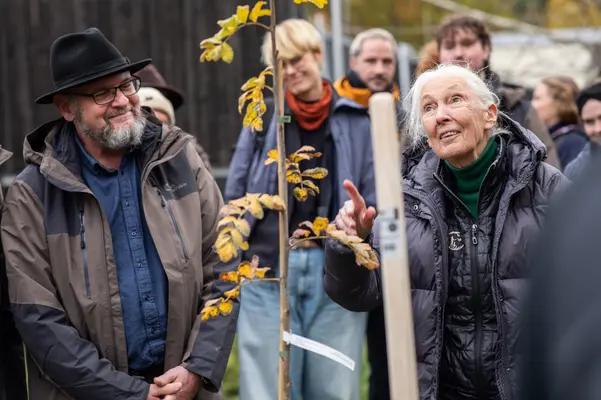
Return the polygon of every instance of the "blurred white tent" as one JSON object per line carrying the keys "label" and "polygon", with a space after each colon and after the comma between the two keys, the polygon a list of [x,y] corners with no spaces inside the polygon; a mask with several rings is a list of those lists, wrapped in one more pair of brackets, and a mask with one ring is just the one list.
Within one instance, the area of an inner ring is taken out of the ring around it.
{"label": "blurred white tent", "polygon": [[565,40],[555,41],[545,35],[510,32],[495,33],[492,38],[491,68],[496,72],[506,81],[532,88],[544,77],[556,75],[564,75],[571,76],[581,87],[588,84],[598,75],[600,66],[595,64],[593,54],[593,47],[601,45],[601,29],[564,29],[553,31],[554,35]]}

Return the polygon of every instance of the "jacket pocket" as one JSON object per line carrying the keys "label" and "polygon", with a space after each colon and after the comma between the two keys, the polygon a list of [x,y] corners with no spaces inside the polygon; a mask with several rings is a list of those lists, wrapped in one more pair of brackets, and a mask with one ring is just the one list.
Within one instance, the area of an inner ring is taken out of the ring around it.
{"label": "jacket pocket", "polygon": [[86,244],[85,235],[84,212],[81,208],[79,213],[80,219],[80,245],[82,253],[82,259],[84,280],[85,290],[86,295],[88,299],[91,298],[90,285],[88,264]]}
{"label": "jacket pocket", "polygon": [[189,260],[189,255],[181,233],[181,231],[174,214],[168,202],[165,198],[161,191],[157,187],[156,189],[161,201],[161,206],[166,209],[174,226],[175,231],[181,247],[185,261],[188,262]]}

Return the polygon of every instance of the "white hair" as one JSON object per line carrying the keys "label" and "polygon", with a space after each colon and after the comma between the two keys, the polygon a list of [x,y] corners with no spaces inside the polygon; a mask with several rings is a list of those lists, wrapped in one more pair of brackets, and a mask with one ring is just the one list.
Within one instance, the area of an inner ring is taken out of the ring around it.
{"label": "white hair", "polygon": [[[408,137],[408,145],[413,148],[419,147],[427,136],[421,120],[421,96],[424,86],[430,81],[436,78],[445,77],[449,77],[458,78],[464,81],[471,90],[480,103],[476,106],[487,108],[492,104],[499,105],[499,98],[478,75],[466,67],[447,63],[439,65],[435,68],[422,73],[415,81],[404,101],[404,107],[407,112],[406,129],[406,133]],[[493,128],[493,134],[497,131]]]}
{"label": "white hair", "polygon": [[358,57],[362,50],[363,44],[365,41],[373,39],[381,39],[389,41],[391,45],[391,48],[396,55],[396,49],[397,43],[393,35],[388,31],[384,29],[380,28],[372,28],[359,33],[356,35],[351,44],[349,50],[349,54],[350,58]]}

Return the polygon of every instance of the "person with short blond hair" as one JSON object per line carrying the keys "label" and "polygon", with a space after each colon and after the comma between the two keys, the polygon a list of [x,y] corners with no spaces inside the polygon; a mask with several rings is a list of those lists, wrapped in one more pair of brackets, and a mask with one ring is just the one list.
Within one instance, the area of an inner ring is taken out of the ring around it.
{"label": "person with short blond hair", "polygon": [[[375,206],[375,193],[370,125],[367,109],[348,99],[338,96],[331,83],[322,78],[323,51],[321,35],[308,21],[289,18],[276,27],[276,41],[279,52],[285,90],[285,114],[292,118],[286,125],[286,153],[290,154],[303,146],[311,146],[321,153],[321,157],[301,162],[301,169],[324,167],[330,172],[324,179],[314,181],[319,190],[316,196],[310,196],[304,201],[297,201],[290,195],[288,209],[289,233],[293,233],[302,221],[312,221],[317,217],[334,218],[337,210],[348,197],[343,187],[343,179],[354,179],[366,194],[366,202]],[[288,280],[292,333],[314,340],[334,348],[357,362],[354,371],[323,356],[292,347],[290,357],[291,399],[359,400],[360,363],[367,314],[347,311],[332,301],[323,291],[324,257],[323,243],[307,240],[290,250]],[[243,286],[241,296],[241,311],[237,327],[240,365],[240,400],[260,400],[277,399],[279,347],[279,283],[266,281]],[[263,147],[256,148],[255,133],[243,128],[237,143],[225,189],[226,202],[249,193],[277,194],[277,170],[274,165],[266,166],[267,152],[276,148],[276,121],[273,115],[265,115],[265,141]],[[271,276],[278,277],[278,212],[267,211],[261,221],[249,215],[250,233],[248,238],[249,248],[242,256],[247,260],[258,254],[261,266],[272,268]],[[268,33],[262,49],[264,63],[273,65],[271,54],[271,37]]]}

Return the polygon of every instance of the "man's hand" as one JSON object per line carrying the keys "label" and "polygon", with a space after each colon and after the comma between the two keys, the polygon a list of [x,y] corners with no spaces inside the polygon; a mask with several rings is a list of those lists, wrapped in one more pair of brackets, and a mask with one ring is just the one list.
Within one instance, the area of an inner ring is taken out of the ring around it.
{"label": "man's hand", "polygon": [[182,382],[174,382],[163,386],[158,386],[154,384],[151,384],[149,393],[146,400],[177,400],[178,398],[176,395],[182,387]]}
{"label": "man's hand", "polygon": [[372,207],[367,208],[364,198],[360,194],[358,190],[350,180],[344,180],[344,186],[348,193],[350,198],[339,211],[335,221],[337,228],[344,231],[348,234],[358,236],[363,239],[367,238],[373,227],[376,214],[376,210]]}
{"label": "man's hand", "polygon": [[[163,388],[175,383],[181,384],[181,388],[173,399],[182,400],[192,400],[197,395],[201,388],[201,377],[181,366],[174,367],[160,376],[155,378],[154,381],[156,385]],[[170,398],[165,398],[170,400]]]}

